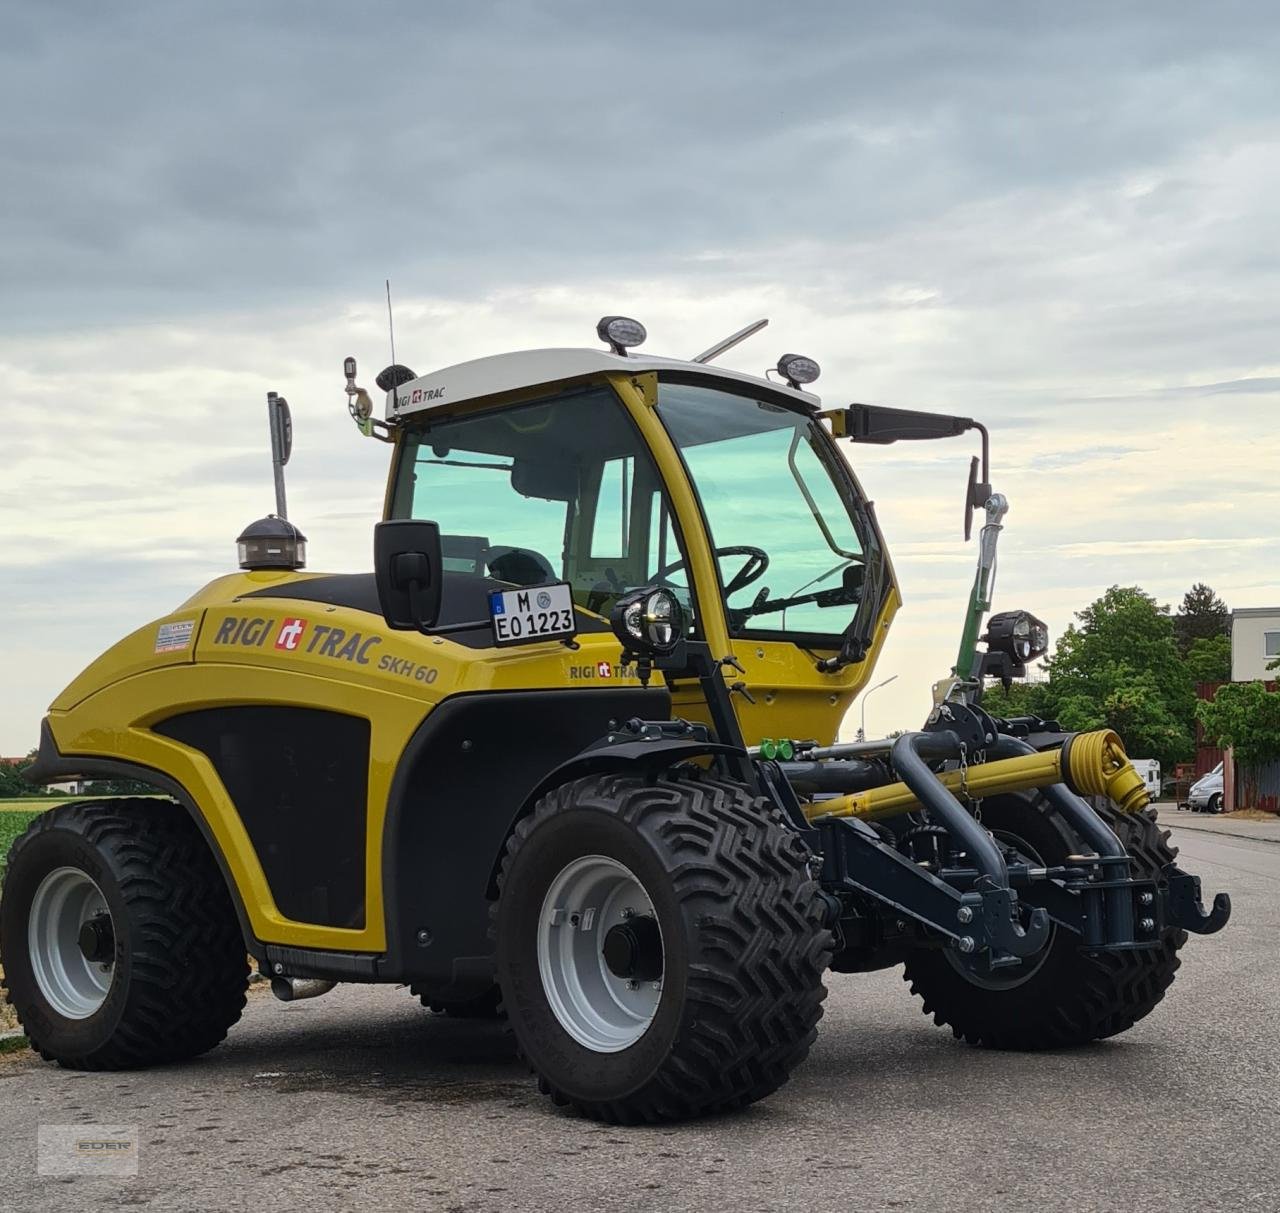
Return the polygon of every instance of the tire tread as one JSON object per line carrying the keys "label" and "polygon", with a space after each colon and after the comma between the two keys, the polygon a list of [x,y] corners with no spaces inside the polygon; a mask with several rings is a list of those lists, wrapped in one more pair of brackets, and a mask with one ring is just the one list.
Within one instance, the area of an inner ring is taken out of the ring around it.
{"label": "tire tread", "polygon": [[[826,990],[821,978],[831,960],[832,936],[824,924],[804,842],[773,807],[742,784],[697,773],[679,773],[648,781],[632,774],[611,773],[573,781],[549,792],[512,833],[502,864],[500,892],[514,858],[542,823],[558,814],[587,806],[613,813],[657,844],[672,881],[676,898],[694,917],[699,933],[696,962],[689,967],[684,1024],[666,1060],[641,1090],[623,1100],[586,1101],[569,1097],[546,1074],[538,1074],[539,1089],[560,1106],[570,1105],[586,1116],[614,1123],[653,1123],[736,1110],[777,1090],[806,1056],[815,1038]],[[492,911],[496,931],[501,896]]]}
{"label": "tire tread", "polygon": [[[87,1053],[66,1055],[28,1030],[30,1047],[46,1060],[77,1070],[122,1070],[189,1059],[217,1046],[240,1017],[246,1002],[249,968],[244,940],[228,890],[204,839],[181,807],[169,801],[140,798],[64,804],[42,813],[12,845],[9,863],[10,878],[35,840],[55,829],[78,834],[98,851],[112,871],[130,913],[134,929],[127,1006],[107,1042]],[[24,1010],[5,976],[3,992],[22,1023]]]}
{"label": "tire tread", "polygon": [[[1071,988],[1043,992],[1034,1007],[1022,1006],[1019,1013],[999,1016],[983,1015],[974,1000],[954,996],[954,982],[937,980],[939,970],[933,957],[908,958],[903,975],[912,993],[922,1000],[922,1009],[939,1027],[950,1027],[956,1039],[992,1048],[1031,1051],[1071,1047],[1123,1033],[1151,1012],[1162,1000],[1182,962],[1177,953],[1187,940],[1186,931],[1168,929],[1152,948],[1126,952],[1076,956]],[[1135,860],[1135,875],[1147,879],[1158,878],[1161,869],[1175,858],[1178,850],[1169,843],[1169,832],[1158,828],[1153,810],[1128,815],[1110,807],[1097,810]]]}

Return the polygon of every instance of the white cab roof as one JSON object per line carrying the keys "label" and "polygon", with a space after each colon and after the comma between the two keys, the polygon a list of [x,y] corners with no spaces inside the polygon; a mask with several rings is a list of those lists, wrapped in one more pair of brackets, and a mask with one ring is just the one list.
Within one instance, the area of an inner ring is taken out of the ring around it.
{"label": "white cab roof", "polygon": [[821,404],[819,396],[776,382],[712,365],[644,355],[623,356],[600,350],[572,348],[551,348],[504,353],[446,367],[403,383],[394,394],[387,392],[387,420],[422,414],[467,400],[606,373],[638,374],[647,372],[678,371],[715,381],[739,383],[763,390],[776,397],[781,394],[818,409]]}

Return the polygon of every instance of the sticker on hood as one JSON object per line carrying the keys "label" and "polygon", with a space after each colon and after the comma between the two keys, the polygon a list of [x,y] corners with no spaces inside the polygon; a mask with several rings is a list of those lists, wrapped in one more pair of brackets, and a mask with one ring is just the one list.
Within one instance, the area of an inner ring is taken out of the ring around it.
{"label": "sticker on hood", "polygon": [[185,650],[189,647],[195,629],[195,619],[159,624],[154,649],[155,654]]}

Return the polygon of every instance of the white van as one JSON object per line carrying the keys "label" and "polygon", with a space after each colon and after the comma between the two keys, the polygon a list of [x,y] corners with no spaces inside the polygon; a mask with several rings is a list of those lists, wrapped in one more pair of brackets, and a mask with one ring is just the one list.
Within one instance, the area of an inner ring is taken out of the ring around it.
{"label": "white van", "polygon": [[1192,784],[1188,796],[1188,807],[1193,811],[1206,811],[1212,813],[1221,813],[1223,808],[1223,763],[1220,762],[1213,770]]}
{"label": "white van", "polygon": [[1153,802],[1159,799],[1161,794],[1161,767],[1159,761],[1152,759],[1129,759],[1132,765],[1145,782],[1146,789]]}

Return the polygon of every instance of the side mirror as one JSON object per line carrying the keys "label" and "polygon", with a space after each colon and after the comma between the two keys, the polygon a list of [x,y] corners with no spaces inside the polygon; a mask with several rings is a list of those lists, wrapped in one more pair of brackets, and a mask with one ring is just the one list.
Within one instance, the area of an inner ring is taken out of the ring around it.
{"label": "side mirror", "polygon": [[977,509],[982,509],[992,494],[992,485],[979,479],[979,459],[975,455],[971,459],[965,497],[964,524],[964,538],[966,542],[971,538],[973,512]]}
{"label": "side mirror", "polygon": [[425,631],[436,624],[440,612],[443,562],[438,523],[430,521],[399,519],[377,523],[374,530],[374,556],[375,578],[380,608],[386,622],[392,629]]}

